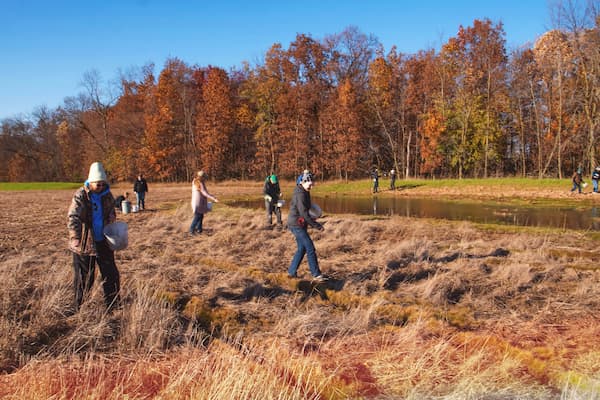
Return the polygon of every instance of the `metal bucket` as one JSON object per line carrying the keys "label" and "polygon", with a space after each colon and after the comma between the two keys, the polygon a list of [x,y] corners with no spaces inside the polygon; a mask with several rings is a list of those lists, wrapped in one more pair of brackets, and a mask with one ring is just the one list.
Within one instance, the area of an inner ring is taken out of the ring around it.
{"label": "metal bucket", "polygon": [[127,200],[123,200],[121,204],[121,210],[123,214],[127,214],[131,212],[131,202]]}
{"label": "metal bucket", "polygon": [[106,240],[109,246],[113,250],[120,250],[125,249],[128,245],[128,225],[124,222],[119,221],[106,225],[103,229],[103,233]]}

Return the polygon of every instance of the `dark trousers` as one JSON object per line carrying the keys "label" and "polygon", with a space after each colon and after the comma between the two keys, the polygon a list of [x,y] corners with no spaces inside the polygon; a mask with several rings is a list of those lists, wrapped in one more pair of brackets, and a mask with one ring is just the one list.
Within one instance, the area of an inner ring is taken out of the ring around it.
{"label": "dark trousers", "polygon": [[120,303],[119,290],[120,292],[120,276],[114,258],[114,253],[108,246],[105,240],[96,243],[97,256],[86,256],[73,253],[73,259],[74,279],[73,283],[75,295],[75,305],[78,310],[84,299],[88,294],[92,287],[95,279],[95,265],[98,264],[103,281],[102,282],[105,303],[108,309],[119,307]]}
{"label": "dark trousers", "polygon": [[202,232],[203,228],[203,218],[204,214],[202,214],[194,213],[194,217],[192,221],[192,223],[190,227],[190,233],[194,233],[198,232],[198,233]]}
{"label": "dark trousers", "polygon": [[273,212],[276,216],[277,222],[278,225],[282,225],[281,208],[277,207],[277,203],[278,202],[273,199],[272,201],[266,200],[265,201],[266,215],[267,219],[266,220],[268,225],[272,225],[272,216]]}

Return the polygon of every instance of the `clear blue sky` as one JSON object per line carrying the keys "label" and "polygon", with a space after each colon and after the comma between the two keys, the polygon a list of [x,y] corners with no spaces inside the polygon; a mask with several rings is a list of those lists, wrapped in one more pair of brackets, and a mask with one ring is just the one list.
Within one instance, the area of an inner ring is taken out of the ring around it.
{"label": "clear blue sky", "polygon": [[241,66],[244,60],[252,65],[261,62],[266,51],[275,42],[281,43],[285,49],[299,32],[317,39],[340,32],[352,24],[364,33],[375,35],[387,51],[395,44],[402,53],[411,53],[430,48],[439,49],[440,44],[455,36],[460,25],[471,26],[474,19],[490,18],[494,22],[503,21],[508,50],[534,40],[551,27],[549,0],[432,0],[428,1],[376,0],[229,1],[225,0],[202,1],[163,0],[3,0],[0,5],[0,120],[8,117],[29,115],[36,107],[43,105],[54,108],[62,104],[65,97],[74,96],[82,90],[80,83],[86,71],[97,70],[105,81],[116,79],[119,70],[125,71],[153,62],[159,72],[167,58],[176,57],[190,65],[217,66],[227,69]]}

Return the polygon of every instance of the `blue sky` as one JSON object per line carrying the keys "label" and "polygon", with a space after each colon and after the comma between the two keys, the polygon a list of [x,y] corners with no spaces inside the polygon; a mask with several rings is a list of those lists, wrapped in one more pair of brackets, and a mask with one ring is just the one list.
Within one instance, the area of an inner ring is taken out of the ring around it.
{"label": "blue sky", "polygon": [[167,58],[176,57],[190,65],[213,65],[227,69],[241,66],[244,60],[253,65],[261,62],[265,53],[272,44],[279,42],[286,48],[299,32],[317,39],[340,32],[352,24],[364,33],[375,35],[387,52],[394,44],[402,53],[414,53],[422,49],[435,48],[455,35],[460,25],[471,26],[474,19],[490,18],[494,22],[503,21],[508,50],[532,41],[551,27],[549,0],[458,0],[450,1],[352,0],[252,1],[114,0],[51,1],[47,0],[3,0],[0,7],[0,120],[9,117],[29,115],[37,106],[58,107],[66,96],[73,96],[82,91],[80,84],[86,71],[97,70],[105,81],[116,78],[118,73],[153,62],[159,72]]}

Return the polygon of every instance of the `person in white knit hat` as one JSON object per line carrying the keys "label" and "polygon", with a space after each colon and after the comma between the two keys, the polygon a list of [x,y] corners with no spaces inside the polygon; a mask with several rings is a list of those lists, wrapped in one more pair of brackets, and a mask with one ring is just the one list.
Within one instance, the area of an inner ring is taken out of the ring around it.
{"label": "person in white knit hat", "polygon": [[103,281],[104,298],[106,305],[109,310],[119,306],[120,276],[115,261],[114,254],[103,234],[104,226],[116,221],[115,202],[107,181],[107,175],[101,162],[94,162],[90,167],[88,177],[83,186],[74,193],[68,212],[69,247],[73,256],[75,307],[79,309],[86,295],[94,284],[95,265],[98,264]]}

